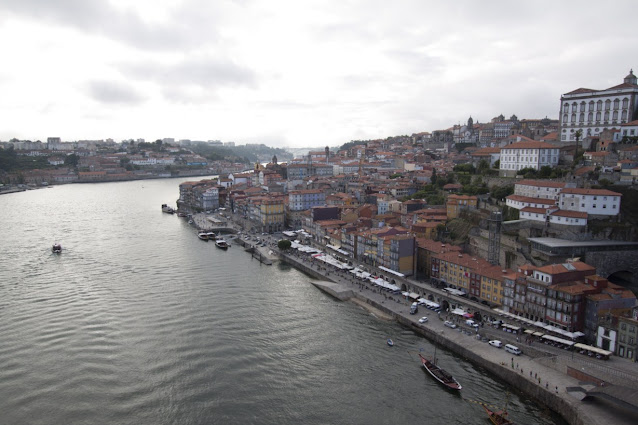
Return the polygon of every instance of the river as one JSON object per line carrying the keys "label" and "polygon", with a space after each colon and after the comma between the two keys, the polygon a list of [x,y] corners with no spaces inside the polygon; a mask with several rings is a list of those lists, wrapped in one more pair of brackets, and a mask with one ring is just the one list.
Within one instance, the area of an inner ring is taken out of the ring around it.
{"label": "river", "polygon": [[[163,202],[175,206],[180,179],[67,185],[0,196],[2,255],[0,259],[0,423],[11,424],[487,424],[486,416],[475,400],[502,406],[509,398],[508,409],[517,424],[560,424],[554,415],[450,352],[437,350],[438,361],[465,387],[460,395],[446,391],[421,369],[415,350],[434,355],[434,345],[394,322],[383,321],[352,303],[336,301],[308,283],[309,277],[286,265],[262,266],[236,245],[225,251],[198,239],[195,230],[184,219],[160,212]],[[63,254],[51,254],[51,244],[61,242]],[[395,341],[395,347],[386,346],[388,336]]]}

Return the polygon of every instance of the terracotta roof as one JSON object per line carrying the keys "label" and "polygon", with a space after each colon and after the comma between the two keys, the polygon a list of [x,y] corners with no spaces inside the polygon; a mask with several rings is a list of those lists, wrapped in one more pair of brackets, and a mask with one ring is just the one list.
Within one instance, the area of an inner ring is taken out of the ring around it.
{"label": "terracotta roof", "polygon": [[638,120],[636,120],[623,124],[621,124],[621,128],[623,126],[638,126]]}
{"label": "terracotta roof", "polygon": [[523,202],[533,203],[547,205],[555,205],[556,201],[555,200],[539,198],[529,197],[518,195],[510,195],[506,197],[506,199],[510,199],[514,201]]}
{"label": "terracotta roof", "polygon": [[590,195],[599,196],[621,196],[623,194],[604,189],[596,189],[574,188],[566,188],[561,191],[561,195],[564,194]]}
{"label": "terracotta roof", "polygon": [[567,183],[561,182],[556,182],[548,180],[539,180],[525,179],[515,183],[517,185],[524,185],[541,187],[545,187],[564,188]]}
{"label": "terracotta roof", "polygon": [[552,264],[537,268],[538,272],[546,273],[552,275],[574,271],[585,271],[589,270],[595,273],[595,267],[579,261],[575,261],[568,264],[574,268],[574,270],[570,270],[563,264]]}
{"label": "terracotta roof", "polygon": [[573,211],[565,210],[559,210],[551,213],[550,215],[557,216],[575,218],[580,218],[587,219],[588,215],[586,212]]}
{"label": "terracotta roof", "polygon": [[565,94],[565,95],[578,94],[592,92],[597,92],[598,90],[591,89],[585,88],[580,88],[573,91],[566,93]]}

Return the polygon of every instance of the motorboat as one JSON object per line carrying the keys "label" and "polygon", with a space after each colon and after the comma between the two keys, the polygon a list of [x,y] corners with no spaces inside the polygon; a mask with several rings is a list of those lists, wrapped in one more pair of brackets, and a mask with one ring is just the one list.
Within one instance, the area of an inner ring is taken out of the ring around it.
{"label": "motorboat", "polygon": [[52,247],[52,252],[58,254],[62,252],[62,248],[61,244],[57,243],[54,243]]}
{"label": "motorboat", "polygon": [[202,232],[198,233],[198,238],[201,240],[208,241],[209,239],[208,234],[205,232]]}
{"label": "motorboat", "polygon": [[215,242],[216,247],[217,247],[224,250],[228,249],[229,246],[227,242],[223,239],[217,239]]}
{"label": "motorboat", "polygon": [[388,346],[393,346],[394,344],[393,340],[390,338],[388,338],[387,341]]}
{"label": "motorboat", "polygon": [[206,233],[207,235],[209,240],[215,240],[216,238],[216,237],[215,233],[211,231],[212,232],[208,232]]}
{"label": "motorboat", "polygon": [[174,214],[175,210],[171,207],[166,204],[162,204],[162,211],[169,214]]}

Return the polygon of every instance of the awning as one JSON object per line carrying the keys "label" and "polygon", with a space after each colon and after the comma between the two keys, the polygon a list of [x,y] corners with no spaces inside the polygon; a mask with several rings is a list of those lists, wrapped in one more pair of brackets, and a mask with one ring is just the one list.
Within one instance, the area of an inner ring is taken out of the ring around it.
{"label": "awning", "polygon": [[412,292],[410,294],[409,292],[409,297],[414,299],[418,299],[420,296],[419,294]]}

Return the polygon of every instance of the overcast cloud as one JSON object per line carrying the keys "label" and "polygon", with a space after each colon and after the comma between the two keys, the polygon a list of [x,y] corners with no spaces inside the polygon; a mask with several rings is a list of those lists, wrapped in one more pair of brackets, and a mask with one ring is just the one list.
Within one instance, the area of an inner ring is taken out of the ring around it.
{"label": "overcast cloud", "polygon": [[0,74],[0,112],[6,125],[0,128],[0,140],[14,138],[39,140],[56,135],[67,141],[83,139],[165,138],[233,141],[240,144],[261,142],[276,146],[334,146],[356,139],[371,139],[443,129],[472,117],[482,123],[500,114],[525,118],[558,117],[560,95],[580,87],[602,89],[618,84],[635,64],[638,39],[633,23],[634,2],[550,1],[523,2],[462,0],[451,2],[417,0],[392,2],[371,0],[331,1],[255,0],[233,1],[182,0],[5,0],[0,3],[0,50],[4,62]]}

